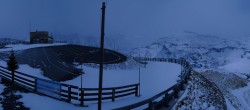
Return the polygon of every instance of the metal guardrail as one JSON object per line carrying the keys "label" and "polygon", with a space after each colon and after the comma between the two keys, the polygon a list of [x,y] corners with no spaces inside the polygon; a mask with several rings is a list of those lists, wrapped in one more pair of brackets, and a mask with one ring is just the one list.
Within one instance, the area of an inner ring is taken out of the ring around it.
{"label": "metal guardrail", "polygon": [[[177,98],[178,96],[178,92],[184,89],[184,84],[186,84],[188,79],[189,79],[189,75],[191,74],[192,68],[191,68],[189,63],[183,59],[176,59],[158,58],[141,58],[137,57],[133,59],[137,61],[149,61],[166,62],[170,62],[180,64],[183,68],[183,69],[180,76],[181,80],[174,85],[158,94],[152,97],[147,99],[133,104],[118,108],[112,109],[115,110],[127,110],[134,109],[145,105],[149,105],[148,106],[146,109],[152,110],[157,109],[159,109],[164,106],[167,107],[169,106],[169,102],[174,98],[172,97]],[[155,101],[160,98],[161,98],[161,97],[163,98],[159,101]]]}

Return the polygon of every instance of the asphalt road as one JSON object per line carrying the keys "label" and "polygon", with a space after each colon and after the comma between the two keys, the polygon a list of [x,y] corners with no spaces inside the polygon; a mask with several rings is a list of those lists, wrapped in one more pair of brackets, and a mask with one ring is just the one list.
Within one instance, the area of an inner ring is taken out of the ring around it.
{"label": "asphalt road", "polygon": [[[84,63],[99,63],[99,48],[91,47],[76,45],[64,45],[62,46],[58,46],[42,47],[29,49],[25,50],[17,51],[15,55],[17,60],[19,64],[27,64],[34,68],[41,68],[45,76],[55,81],[64,81],[72,79],[77,76],[81,73],[79,69],[75,68],[73,64],[74,62],[78,62],[79,64]],[[119,63],[123,62],[127,60],[126,56],[111,50],[105,50],[105,52],[104,57],[105,55],[104,63],[107,64],[112,64]],[[6,54],[5,57],[8,56]]]}

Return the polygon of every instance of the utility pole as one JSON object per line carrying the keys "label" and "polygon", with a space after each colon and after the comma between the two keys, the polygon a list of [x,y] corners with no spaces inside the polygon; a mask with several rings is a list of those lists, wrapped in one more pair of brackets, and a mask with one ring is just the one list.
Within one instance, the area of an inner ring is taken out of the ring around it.
{"label": "utility pole", "polygon": [[98,110],[102,110],[102,91],[103,75],[103,69],[104,53],[104,36],[105,20],[105,8],[106,10],[105,2],[102,3],[102,9],[101,7],[102,12],[102,16],[101,27],[101,43],[100,47],[101,45],[100,50],[100,60],[99,75],[99,82],[98,97]]}
{"label": "utility pole", "polygon": [[140,64],[139,65],[139,96],[141,96],[141,77]]}
{"label": "utility pole", "polygon": [[[138,63],[139,67],[139,96],[141,96],[141,76],[140,63]],[[141,58],[141,55],[139,53],[139,58]],[[145,54],[145,56],[146,56],[146,55]]]}
{"label": "utility pole", "polygon": [[80,84],[81,88],[82,90],[82,73],[83,75],[82,63],[81,64],[81,86]]}

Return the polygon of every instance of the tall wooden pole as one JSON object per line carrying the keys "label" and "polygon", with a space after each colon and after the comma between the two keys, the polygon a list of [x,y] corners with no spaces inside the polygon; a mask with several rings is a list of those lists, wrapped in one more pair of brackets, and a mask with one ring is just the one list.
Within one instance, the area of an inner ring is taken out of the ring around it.
{"label": "tall wooden pole", "polygon": [[83,75],[82,63],[81,64],[81,86],[80,84],[81,88],[82,90],[82,73]]}
{"label": "tall wooden pole", "polygon": [[98,110],[101,110],[102,108],[102,91],[103,75],[103,69],[104,53],[104,36],[105,20],[105,8],[106,10],[105,2],[102,3],[102,9],[101,7],[102,11],[102,15],[101,28],[101,43],[100,47],[101,45],[100,50],[100,61],[99,76],[99,83],[98,98]]}
{"label": "tall wooden pole", "polygon": [[139,65],[139,97],[141,94],[141,77],[140,64]]}

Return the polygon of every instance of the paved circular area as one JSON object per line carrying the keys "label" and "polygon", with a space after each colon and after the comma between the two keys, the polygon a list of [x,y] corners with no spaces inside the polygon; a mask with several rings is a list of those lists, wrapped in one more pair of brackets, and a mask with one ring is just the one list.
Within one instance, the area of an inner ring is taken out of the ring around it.
{"label": "paved circular area", "polygon": [[[19,51],[16,52],[16,56],[18,63],[23,64],[27,64],[34,68],[41,68],[41,69],[46,77],[48,77],[53,80],[58,81],[63,81],[71,79],[80,75],[80,70],[76,68],[73,64],[74,62],[81,63],[99,63],[99,48],[85,46],[75,45],[63,45],[61,46],[57,46],[43,47],[35,48]],[[105,49],[105,56],[104,63],[107,64],[112,64],[119,63],[123,62],[127,60],[127,57],[117,52],[110,50]]]}

